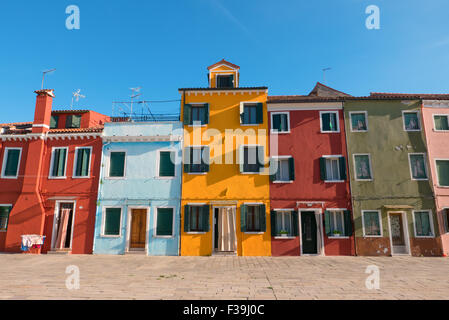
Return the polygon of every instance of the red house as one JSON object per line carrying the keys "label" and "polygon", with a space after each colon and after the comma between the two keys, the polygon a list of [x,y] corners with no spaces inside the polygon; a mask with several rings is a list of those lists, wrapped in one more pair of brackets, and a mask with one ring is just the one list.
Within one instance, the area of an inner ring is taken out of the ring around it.
{"label": "red house", "polygon": [[55,252],[65,252],[77,254],[92,253],[96,206],[102,146],[101,134],[103,129],[103,123],[110,120],[107,116],[88,110],[74,110],[52,111],[53,90],[35,90],[37,95],[34,121],[27,123],[0,124],[0,162],[1,166],[0,185],[0,251],[11,252],[21,252],[22,235],[40,235],[46,237],[42,248],[31,248],[28,252],[38,253]]}
{"label": "red house", "polygon": [[271,174],[270,191],[272,234],[272,256],[293,255],[354,255],[353,221],[351,211],[351,199],[348,175],[342,99],[348,95],[318,83],[309,95],[281,96],[269,96],[268,103],[270,134],[270,154],[275,174]]}

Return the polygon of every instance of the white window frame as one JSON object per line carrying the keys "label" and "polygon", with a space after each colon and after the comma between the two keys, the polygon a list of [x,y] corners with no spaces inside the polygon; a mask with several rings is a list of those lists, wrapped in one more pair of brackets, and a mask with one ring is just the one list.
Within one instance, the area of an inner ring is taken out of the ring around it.
{"label": "white window frame", "polygon": [[[69,154],[69,147],[52,147],[50,165],[50,167],[48,179],[66,179],[67,177],[67,166]],[[52,174],[54,166],[54,160],[55,150],[57,149],[66,149],[66,154],[64,168],[64,176],[52,176]]]}
{"label": "white window frame", "polygon": [[[10,212],[11,212],[13,205],[11,204],[0,204],[0,207],[9,207],[11,208]],[[8,224],[6,230],[0,230],[0,234],[1,233],[5,232],[6,233],[8,228],[9,222],[9,217],[8,220]]]}
{"label": "white window frame", "polygon": [[[243,203],[240,205],[252,206],[260,206],[266,204],[263,202],[245,202],[247,203]],[[265,234],[266,230],[265,232],[261,231],[246,231],[242,233],[249,234]],[[266,211],[265,214],[265,219],[267,219],[266,216]],[[267,223],[267,222],[268,221],[264,222]],[[246,222],[245,223],[246,225]]]}
{"label": "white window frame", "polygon": [[[156,173],[155,177],[158,179],[173,179],[177,177],[177,171],[176,167],[177,153],[175,149],[173,148],[162,148],[164,149],[160,149],[157,151],[156,168]],[[174,158],[175,163],[173,163],[174,167],[174,175],[172,176],[160,176],[160,156],[161,152],[170,152],[174,153]]]}
{"label": "white window frame", "polygon": [[[284,208],[282,209],[274,209],[272,210],[276,212],[276,220],[277,218],[277,214],[279,213],[283,213],[285,214],[286,212],[290,214],[291,224],[292,232],[293,230],[292,212],[296,210],[293,208]],[[283,236],[277,235],[273,237],[276,239],[294,239],[298,236]],[[284,218],[282,220],[284,223]],[[298,227],[298,232],[299,230],[299,225]]]}
{"label": "white window frame", "polygon": [[[341,179],[340,165],[339,161],[341,160],[339,159],[345,156],[341,155],[323,155],[322,158],[329,159],[337,159],[338,163],[338,175],[340,179],[338,180],[326,180],[323,182],[328,183],[343,183],[346,181]],[[327,173],[327,171],[325,172]],[[327,174],[325,175],[327,176]],[[346,163],[345,164],[346,166]]]}
{"label": "white window frame", "polygon": [[[265,155],[266,149],[264,145],[258,144],[243,144],[239,146],[239,161],[238,163],[239,167],[242,163],[243,168],[244,166],[244,147],[262,147],[264,150],[264,158],[265,160]],[[259,175],[261,174],[263,169],[256,172],[240,172],[240,167],[239,169],[240,174],[251,175]],[[262,168],[265,166],[264,162]],[[241,162],[242,160],[243,162],[243,163]],[[258,153],[257,156],[258,158]]]}
{"label": "white window frame", "polygon": [[[207,102],[194,102],[190,103],[186,103],[193,107],[205,107],[206,103],[207,104],[211,105]],[[189,127],[205,127],[209,124],[194,124],[192,119],[192,124],[186,125]],[[192,112],[192,108],[190,111]],[[190,116],[192,117],[192,113]],[[209,115],[210,117],[210,114]]]}
{"label": "white window frame", "polygon": [[[105,179],[118,180],[122,180],[127,178],[126,173],[127,175],[127,169],[126,171],[127,165],[127,150],[125,149],[118,149],[116,150],[109,150],[106,157],[106,164],[105,168],[106,170]],[[111,153],[115,153],[113,152],[123,152],[125,153],[124,164],[124,175],[121,177],[110,177],[110,169],[111,157]]]}
{"label": "white window frame", "polygon": [[433,124],[433,131],[436,132],[449,132],[449,130],[440,130],[436,129],[435,122],[435,116],[445,116],[447,119],[449,125],[449,114],[432,114]]}
{"label": "white window frame", "polygon": [[[320,120],[320,132],[323,133],[340,133],[339,113],[339,111],[327,110],[325,111],[321,111],[319,112]],[[324,113],[332,113],[336,114],[337,131],[323,131],[322,114],[326,114]]]}
{"label": "white window frame", "polygon": [[[240,118],[240,114],[244,113],[244,109],[246,103],[247,104],[255,105],[256,109],[256,113],[257,111],[257,105],[258,103],[262,103],[264,102],[256,101],[242,101],[241,103],[240,101],[239,112],[239,116]],[[263,122],[259,124],[260,123],[249,124],[245,124],[241,123],[242,119],[239,119],[240,125],[241,126],[258,126],[263,125]],[[256,115],[256,121],[257,119],[257,113]]]}
{"label": "white window frame", "polygon": [[[369,128],[368,123],[368,112],[366,111],[351,111],[349,112],[350,120],[350,131],[353,132],[357,133],[358,132],[368,132]],[[362,112],[365,116],[366,130],[354,130],[352,124],[352,115],[355,114],[362,114]]]}
{"label": "white window frame", "polygon": [[334,235],[327,236],[327,238],[332,239],[347,239],[351,238],[348,236],[344,236],[345,232],[345,228],[344,213],[347,209],[348,208],[327,208],[326,211],[329,211],[332,215],[332,222],[334,227],[336,224],[336,218],[335,213],[338,212],[342,215],[342,235],[338,236],[332,236]]}
{"label": "white window frame", "polygon": [[[183,232],[186,234],[206,234],[209,232],[203,231],[192,231],[184,232],[184,228],[182,231]],[[189,207],[198,206],[203,206],[208,204],[206,203],[186,203]],[[184,219],[186,219],[186,214],[184,210]],[[189,222],[190,225],[190,220]],[[210,215],[210,211],[209,214]],[[210,218],[210,216],[208,217]],[[190,219],[190,217],[188,218]],[[209,222],[210,224],[210,221]],[[209,231],[210,233],[210,230]]]}
{"label": "white window frame", "polygon": [[[290,124],[290,112],[286,111],[281,111],[279,112],[271,112],[270,117],[271,121],[270,132],[272,134],[287,134],[291,133]],[[273,129],[273,115],[277,115],[279,114],[286,114],[287,116],[287,131],[277,131]]]}
{"label": "white window frame", "polygon": [[[101,233],[101,237],[110,238],[121,238],[122,236],[122,228],[123,218],[124,208],[121,206],[103,206],[102,209],[102,218]],[[110,208],[120,209],[120,222],[119,235],[105,235],[105,231],[106,213],[106,209],[107,209]]]}
{"label": "white window frame", "polygon": [[[166,239],[170,238],[174,238],[175,234],[174,232],[175,226],[175,211],[176,207],[174,206],[157,206],[152,208],[154,208],[154,215],[153,238],[166,238]],[[157,226],[158,210],[159,208],[166,209],[172,209],[172,230],[171,235],[157,235]]]}
{"label": "white window frame", "polygon": [[[3,160],[1,172],[1,178],[4,179],[17,179],[19,174],[21,161],[22,149],[21,147],[5,147],[3,154]],[[16,174],[15,176],[5,176],[6,165],[8,157],[9,150],[19,150],[19,156]]]}
{"label": "white window frame", "polygon": [[[210,160],[210,146],[208,145],[190,145],[188,146],[184,146],[183,149],[183,153],[185,150],[185,148],[189,148],[193,149],[196,148],[200,148],[202,149],[204,147],[209,149],[209,162]],[[187,174],[192,175],[206,175],[209,173],[207,172],[187,172]],[[209,165],[209,169],[210,171],[210,167]],[[203,161],[203,159],[200,160]],[[209,164],[210,166],[210,163]],[[176,168],[175,169],[176,171]]]}
{"label": "white window frame", "polygon": [[[428,210],[424,209],[422,210],[413,210],[412,212],[413,220],[413,224],[414,234],[415,238],[435,238],[435,233],[433,219],[433,215],[432,210]],[[429,219],[432,235],[433,236],[419,236],[418,237],[416,228],[415,213],[417,212],[427,212],[430,218]]]}
{"label": "white window frame", "polygon": [[[373,181],[374,179],[372,163],[371,154],[367,153],[358,153],[352,155],[353,157],[354,178],[355,181]],[[371,178],[369,179],[358,179],[357,176],[357,172],[355,158],[357,156],[368,156],[369,160],[370,170],[370,174]]]}
{"label": "white window frame", "polygon": [[[368,238],[370,237],[375,238],[379,238],[383,237],[383,228],[381,211],[379,210],[361,210],[362,218],[363,236]],[[364,216],[365,212],[377,212],[379,221],[380,231],[380,235],[367,235],[365,229],[365,221]]]}
{"label": "white window frame", "polygon": [[[429,175],[427,167],[427,161],[426,153],[408,153],[409,167],[411,180],[416,181],[424,181],[429,180]],[[413,178],[413,173],[411,163],[411,155],[421,155],[423,156],[424,164],[424,168],[426,176],[426,178]]]}
{"label": "white window frame", "polygon": [[[422,125],[420,117],[420,113],[419,110],[402,110],[403,129],[406,132],[420,132],[422,129]],[[407,113],[416,113],[419,127],[419,129],[407,130],[406,127],[405,122],[405,118],[404,114]]]}
{"label": "white window frame", "polygon": [[[285,156],[271,156],[271,158],[277,161],[281,160],[285,160],[289,161],[287,160],[294,157],[293,156],[287,155]],[[288,183],[286,184],[295,182],[292,180],[285,180],[287,181],[279,180],[274,180],[270,182],[273,183],[279,184]],[[290,171],[289,172],[289,177],[290,175]],[[288,169],[290,170],[290,168]]]}
{"label": "white window frame", "polygon": [[438,174],[437,161],[445,161],[449,162],[449,158],[436,158],[434,159],[435,175],[436,173],[437,186],[440,188],[449,188],[449,186],[442,186],[440,183]]}
{"label": "white window frame", "polygon": [[[77,179],[90,178],[91,172],[91,164],[93,147],[91,146],[88,146],[84,147],[75,147],[74,161],[73,166],[73,173],[72,178]],[[79,149],[90,149],[89,159],[88,174],[87,176],[76,176],[76,167],[78,159],[78,153]]]}

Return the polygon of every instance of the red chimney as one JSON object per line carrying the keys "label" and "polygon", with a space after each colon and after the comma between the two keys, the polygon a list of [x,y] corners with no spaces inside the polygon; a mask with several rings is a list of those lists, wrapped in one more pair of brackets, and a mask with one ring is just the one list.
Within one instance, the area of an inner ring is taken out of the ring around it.
{"label": "red chimney", "polygon": [[54,97],[53,89],[43,89],[35,91],[36,95],[37,94],[34,120],[33,124],[32,133],[42,133],[46,132],[50,129],[50,125],[52,105],[52,101]]}

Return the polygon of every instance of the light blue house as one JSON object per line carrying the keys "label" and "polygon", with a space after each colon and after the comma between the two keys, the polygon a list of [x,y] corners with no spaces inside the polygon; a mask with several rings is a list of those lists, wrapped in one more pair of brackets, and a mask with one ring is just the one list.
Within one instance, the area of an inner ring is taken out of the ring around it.
{"label": "light blue house", "polygon": [[182,170],[181,166],[182,150],[182,124],[178,121],[169,121],[161,122],[116,122],[106,123],[103,133],[103,150],[95,228],[95,233],[93,254],[122,254],[134,252],[139,252],[151,255],[178,255],[180,239],[180,207]]}

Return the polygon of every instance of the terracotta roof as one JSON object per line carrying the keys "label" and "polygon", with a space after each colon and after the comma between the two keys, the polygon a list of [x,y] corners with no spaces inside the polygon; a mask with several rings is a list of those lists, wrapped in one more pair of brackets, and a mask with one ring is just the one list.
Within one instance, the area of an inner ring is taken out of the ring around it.
{"label": "terracotta roof", "polygon": [[334,89],[319,82],[317,82],[315,86],[309,94],[309,96],[333,97],[352,96],[341,91]]}
{"label": "terracotta roof", "polygon": [[216,63],[215,63],[208,67],[206,68],[209,70],[221,64],[224,64],[236,69],[240,69],[240,67],[239,66],[229,62],[224,59],[222,59],[222,60]]}
{"label": "terracotta roof", "polygon": [[87,113],[91,110],[52,110],[52,114],[55,113]]}
{"label": "terracotta roof", "polygon": [[50,129],[49,132],[50,134],[67,133],[79,133],[98,132],[102,132],[104,127],[104,126],[100,125],[102,126],[98,126],[87,128],[72,128],[54,129]]}
{"label": "terracotta roof", "polygon": [[179,88],[178,91],[224,91],[243,90],[266,90],[269,88],[266,86],[260,86],[258,87],[242,87],[222,88],[211,88],[207,87],[191,88]]}
{"label": "terracotta roof", "polygon": [[32,122],[16,122],[14,123],[6,123],[0,124],[0,127],[7,127],[16,126],[31,125],[34,123]]}
{"label": "terracotta roof", "polygon": [[314,96],[294,95],[290,95],[286,96],[268,96],[268,103],[292,103],[313,102],[340,102],[344,100],[344,98],[342,97],[320,97]]}
{"label": "terracotta roof", "polygon": [[370,92],[370,97],[391,98],[404,98],[423,99],[448,100],[449,98],[449,94],[420,94],[400,93],[392,93],[374,92]]}

